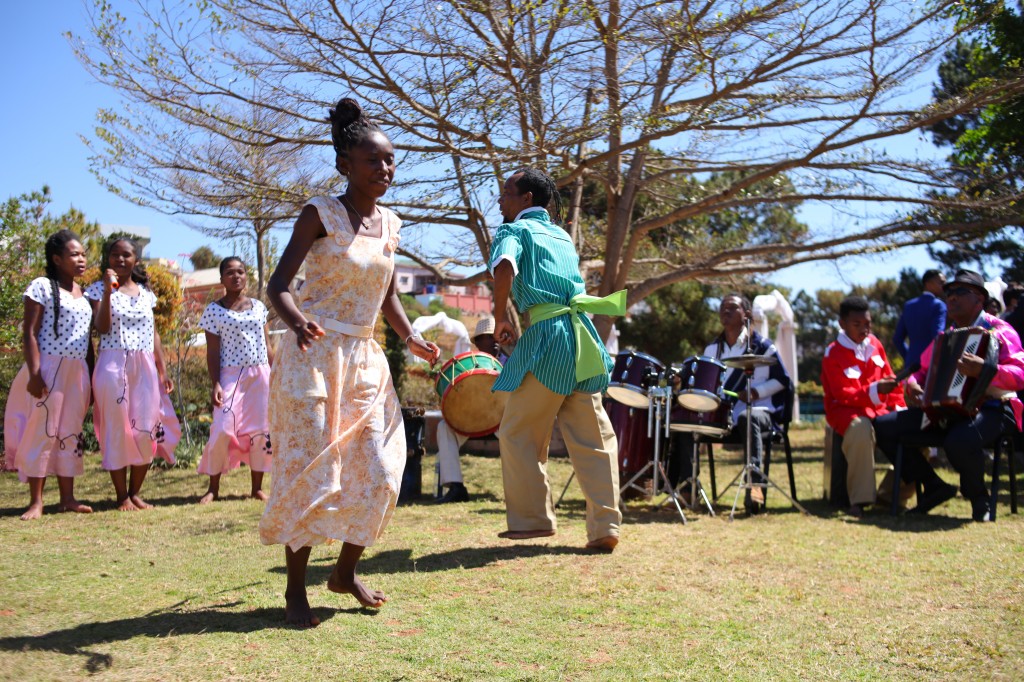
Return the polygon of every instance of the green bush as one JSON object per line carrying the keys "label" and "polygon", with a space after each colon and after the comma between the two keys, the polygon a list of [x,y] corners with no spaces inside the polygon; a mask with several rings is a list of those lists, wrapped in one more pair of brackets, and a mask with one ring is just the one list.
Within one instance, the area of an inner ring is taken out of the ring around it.
{"label": "green bush", "polygon": [[430,410],[439,408],[439,399],[434,386],[434,380],[421,371],[408,371],[402,379],[403,391],[400,399],[403,407],[420,407]]}

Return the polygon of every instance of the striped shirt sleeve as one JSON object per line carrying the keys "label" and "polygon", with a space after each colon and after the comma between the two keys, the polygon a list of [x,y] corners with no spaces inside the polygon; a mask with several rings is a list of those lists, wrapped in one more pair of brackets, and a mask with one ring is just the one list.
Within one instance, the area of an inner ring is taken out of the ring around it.
{"label": "striped shirt sleeve", "polygon": [[519,237],[509,226],[501,226],[497,232],[491,250],[491,256],[488,269],[493,273],[497,265],[503,260],[507,260],[512,264],[514,275],[518,275],[519,267],[519,260],[523,252],[523,246]]}

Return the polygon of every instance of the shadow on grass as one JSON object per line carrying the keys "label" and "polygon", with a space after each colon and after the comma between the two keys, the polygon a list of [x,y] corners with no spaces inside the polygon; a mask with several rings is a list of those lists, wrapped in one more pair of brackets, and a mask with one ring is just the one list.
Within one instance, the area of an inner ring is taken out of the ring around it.
{"label": "shadow on grass", "polygon": [[[575,555],[598,556],[582,547],[532,544],[515,544],[515,545],[467,548],[421,556],[414,558],[410,549],[399,549],[385,551],[363,560],[359,564],[358,571],[359,575],[375,575],[420,572],[437,572],[462,568],[467,569],[480,568],[503,561],[560,555]],[[307,571],[307,585],[326,581],[334,567],[335,560],[330,557],[323,557],[310,561]],[[286,570],[283,565],[269,569],[270,573],[285,574]]]}
{"label": "shadow on grass", "polygon": [[[182,602],[172,607],[138,617],[92,623],[87,623],[37,636],[11,637],[0,638],[0,650],[18,652],[46,651],[85,658],[83,667],[90,675],[115,668],[115,656],[91,650],[96,647],[143,637],[162,638],[171,636],[196,635],[213,632],[247,633],[270,628],[291,628],[284,621],[284,608],[262,608],[245,611],[227,610],[243,604],[238,602],[194,610],[181,610]],[[315,611],[321,622],[333,617],[340,609],[317,607]]]}
{"label": "shadow on grass", "polygon": [[[429,492],[418,497],[400,501],[397,506],[404,507],[418,507],[423,506],[428,507],[437,506],[437,499]],[[474,493],[470,492],[468,503],[479,502],[500,502],[499,498],[492,493]],[[463,503],[451,503],[454,504],[465,504]]]}

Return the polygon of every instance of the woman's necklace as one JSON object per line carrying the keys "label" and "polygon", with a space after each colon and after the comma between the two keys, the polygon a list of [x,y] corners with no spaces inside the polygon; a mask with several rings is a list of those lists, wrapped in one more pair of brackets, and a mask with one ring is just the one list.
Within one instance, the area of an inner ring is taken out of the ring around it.
{"label": "woman's necklace", "polygon": [[[355,230],[358,234],[359,229],[363,227],[366,220],[348,199],[346,194],[341,195],[341,200],[347,208],[353,212],[359,219],[359,227]],[[370,217],[371,221],[370,224],[364,225],[368,231],[372,228],[372,213]],[[373,210],[377,210],[376,204]]]}

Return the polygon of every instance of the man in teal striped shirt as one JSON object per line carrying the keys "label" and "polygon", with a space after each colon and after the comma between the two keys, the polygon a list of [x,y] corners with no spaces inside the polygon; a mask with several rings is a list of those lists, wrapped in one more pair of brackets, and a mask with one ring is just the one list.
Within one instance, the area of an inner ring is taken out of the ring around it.
{"label": "man in teal striped shirt", "polygon": [[624,291],[612,302],[587,296],[579,268],[579,259],[569,235],[551,220],[545,207],[559,196],[551,178],[534,168],[519,170],[506,180],[499,204],[505,223],[497,229],[488,265],[494,277],[495,337],[505,344],[514,340],[515,330],[505,314],[510,293],[520,311],[527,311],[530,322],[494,385],[494,390],[510,392],[498,433],[509,529],[498,536],[510,539],[527,539],[555,535],[556,523],[546,471],[547,452],[556,415],[587,505],[587,548],[610,553],[618,543],[620,520],[616,438],[599,396],[607,385],[612,363],[585,311],[620,314],[624,303]]}

